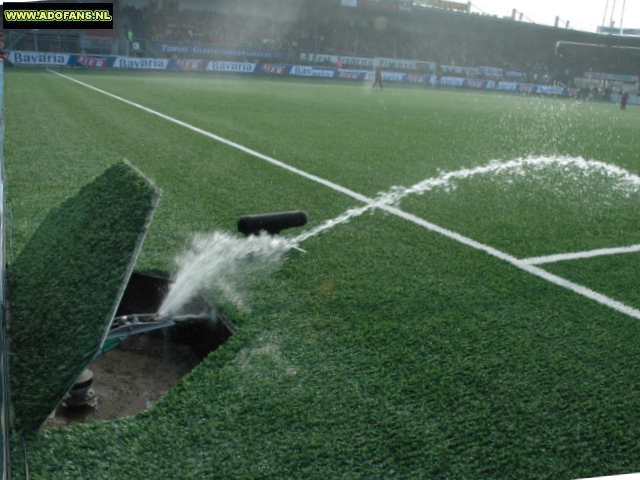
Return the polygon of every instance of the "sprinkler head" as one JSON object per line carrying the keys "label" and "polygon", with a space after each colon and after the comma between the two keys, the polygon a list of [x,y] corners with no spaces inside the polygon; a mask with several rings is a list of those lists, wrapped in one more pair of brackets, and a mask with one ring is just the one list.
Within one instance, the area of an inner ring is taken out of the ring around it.
{"label": "sprinkler head", "polygon": [[90,388],[93,382],[93,373],[90,369],[85,369],[75,382],[69,393],[62,402],[68,407],[78,407],[87,405],[94,400],[96,395],[94,390]]}

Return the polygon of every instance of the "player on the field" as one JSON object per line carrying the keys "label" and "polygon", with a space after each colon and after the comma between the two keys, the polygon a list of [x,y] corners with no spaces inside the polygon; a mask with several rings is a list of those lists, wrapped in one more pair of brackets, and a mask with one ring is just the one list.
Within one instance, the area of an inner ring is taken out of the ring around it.
{"label": "player on the field", "polygon": [[372,90],[377,84],[380,88],[380,90],[383,90],[382,79],[382,73],[381,68],[382,67],[378,66],[375,69],[375,75],[374,82],[372,86]]}
{"label": "player on the field", "polygon": [[626,106],[628,101],[628,97],[629,97],[628,91],[625,90],[622,94],[620,102],[620,106],[621,110],[626,110]]}

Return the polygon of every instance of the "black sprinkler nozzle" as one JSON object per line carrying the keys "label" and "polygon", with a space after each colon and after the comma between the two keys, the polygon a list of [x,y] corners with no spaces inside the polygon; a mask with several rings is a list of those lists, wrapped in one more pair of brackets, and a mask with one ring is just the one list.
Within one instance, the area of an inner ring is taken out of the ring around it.
{"label": "black sprinkler nozzle", "polygon": [[238,231],[246,235],[258,235],[261,231],[265,231],[271,234],[278,234],[283,230],[294,227],[299,227],[303,226],[308,222],[309,218],[308,214],[303,211],[295,211],[291,212],[285,212],[269,214],[253,215],[249,215],[241,217],[238,222]]}

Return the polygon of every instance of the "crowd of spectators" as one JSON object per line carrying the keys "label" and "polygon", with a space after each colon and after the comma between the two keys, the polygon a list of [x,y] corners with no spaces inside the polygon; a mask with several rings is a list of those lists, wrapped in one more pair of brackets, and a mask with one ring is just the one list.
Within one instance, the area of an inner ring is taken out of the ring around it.
{"label": "crowd of spectators", "polygon": [[365,57],[381,57],[434,62],[440,65],[454,65],[464,67],[489,66],[523,73],[523,80],[549,83],[591,70],[614,71],[621,74],[636,68],[637,63],[620,58],[613,62],[594,56],[562,56],[555,53],[555,40],[549,33],[549,29],[543,31],[506,29],[496,32],[495,21],[474,29],[438,28],[427,28],[420,30],[405,28],[396,20],[392,24],[385,16],[368,15],[356,16],[333,11],[323,15],[314,14],[292,21],[277,21],[264,17],[180,9],[175,0],[160,3],[152,2],[143,8],[123,7],[121,13],[125,29],[132,32],[135,38],[159,42],[176,42],[296,52],[308,52]]}
{"label": "crowd of spectators", "polygon": [[285,25],[266,18],[241,15],[226,15],[210,11],[182,10],[176,1],[159,3],[153,2],[142,8],[127,6],[122,8],[120,13],[126,31],[131,31],[135,40],[149,40],[155,42],[167,42],[188,43],[269,49],[283,49],[281,30]]}

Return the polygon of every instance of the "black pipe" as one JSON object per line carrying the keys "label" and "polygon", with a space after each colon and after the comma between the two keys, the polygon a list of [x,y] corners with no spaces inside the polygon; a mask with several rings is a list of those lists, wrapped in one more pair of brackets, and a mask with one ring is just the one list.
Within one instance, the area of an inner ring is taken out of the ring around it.
{"label": "black pipe", "polygon": [[269,214],[255,215],[249,215],[241,217],[238,222],[238,231],[248,236],[252,234],[257,235],[262,231],[266,231],[270,234],[279,234],[282,230],[294,227],[299,227],[303,226],[308,222],[309,218],[307,213],[303,211],[295,211],[293,212],[285,212]]}

